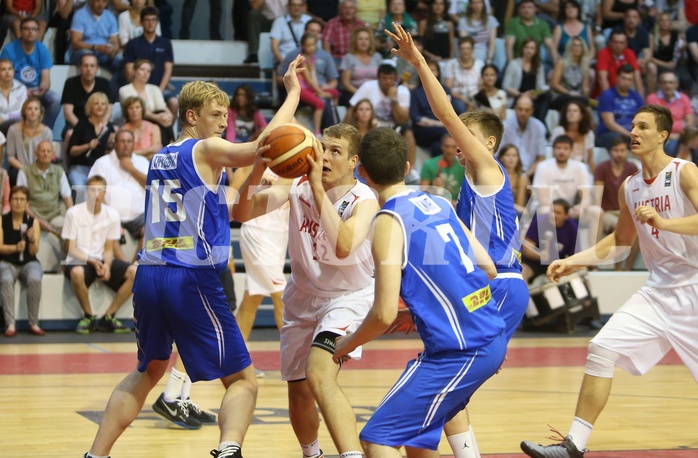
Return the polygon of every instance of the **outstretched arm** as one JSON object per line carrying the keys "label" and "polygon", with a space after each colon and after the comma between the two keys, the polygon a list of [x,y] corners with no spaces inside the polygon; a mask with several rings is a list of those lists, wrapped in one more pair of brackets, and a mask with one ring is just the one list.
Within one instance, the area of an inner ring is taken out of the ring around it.
{"label": "outstretched arm", "polygon": [[497,185],[501,183],[503,175],[491,153],[470,131],[462,122],[453,108],[443,87],[428,67],[425,58],[417,49],[410,34],[405,31],[400,25],[394,23],[395,30],[394,34],[387,30],[385,31],[395,42],[398,48],[392,48],[391,53],[405,59],[417,70],[431,108],[438,119],[442,122],[457,144],[471,165],[476,176],[476,185]]}

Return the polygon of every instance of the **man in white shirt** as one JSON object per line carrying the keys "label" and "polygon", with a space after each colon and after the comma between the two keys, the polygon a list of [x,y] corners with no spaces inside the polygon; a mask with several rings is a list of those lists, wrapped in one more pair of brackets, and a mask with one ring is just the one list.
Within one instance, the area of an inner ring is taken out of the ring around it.
{"label": "man in white shirt", "polygon": [[[88,177],[97,175],[103,177],[108,183],[105,203],[118,212],[122,227],[138,240],[138,251],[142,247],[144,234],[145,188],[149,162],[145,157],[133,154],[134,144],[134,135],[132,131],[123,129],[117,132],[115,142],[115,149],[109,154],[98,159],[90,170]],[[117,258],[126,261],[120,246],[116,244],[114,253]]]}
{"label": "man in white shirt", "polygon": [[[131,330],[113,316],[130,296],[136,272],[136,266],[114,257],[114,246],[120,238],[119,214],[115,210],[104,204],[107,182],[101,177],[96,175],[87,179],[86,201],[72,207],[67,211],[61,237],[66,241],[68,255],[65,262],[64,275],[70,280],[73,291],[84,313],[84,317],[79,322],[76,329],[77,334],[87,334],[98,329],[115,333],[127,333]],[[88,288],[96,279],[102,282],[116,293],[103,318],[97,320],[90,303]]]}
{"label": "man in white shirt", "polygon": [[[573,146],[573,140],[564,134],[555,139],[553,146],[553,158],[547,159],[539,163],[532,184],[533,197],[538,204],[537,214],[546,216],[552,212],[552,202],[556,199],[563,199],[570,204],[569,217],[579,221],[580,225],[589,227],[591,245],[595,244],[600,233],[599,227],[601,220],[602,207],[595,201],[595,195],[592,191],[593,187],[593,178],[584,163],[570,158]],[[581,243],[578,238],[577,244]]]}
{"label": "man in white shirt", "polygon": [[289,0],[287,7],[289,12],[283,16],[276,18],[272,24],[270,32],[271,42],[271,48],[274,55],[275,65],[283,62],[285,55],[301,45],[300,40],[304,32],[306,23],[313,18],[304,12],[306,8],[306,0]]}
{"label": "man in white shirt", "polygon": [[500,145],[514,144],[519,150],[519,154],[525,171],[529,177],[532,177],[536,171],[536,166],[545,158],[546,136],[546,129],[544,124],[539,120],[532,116],[534,112],[533,103],[532,99],[526,95],[521,95],[516,102],[514,109],[517,116],[511,117],[507,117],[503,123],[505,129]]}

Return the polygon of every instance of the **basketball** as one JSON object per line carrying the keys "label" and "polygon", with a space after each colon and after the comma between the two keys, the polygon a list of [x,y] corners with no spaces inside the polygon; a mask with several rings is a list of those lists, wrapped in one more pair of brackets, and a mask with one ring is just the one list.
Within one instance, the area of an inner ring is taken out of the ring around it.
{"label": "basketball", "polygon": [[267,165],[272,171],[281,177],[286,178],[296,178],[309,173],[311,169],[309,161],[315,157],[313,148],[315,137],[309,130],[297,124],[284,124],[275,128],[264,141],[264,145],[268,145],[271,147],[262,155],[272,160]]}

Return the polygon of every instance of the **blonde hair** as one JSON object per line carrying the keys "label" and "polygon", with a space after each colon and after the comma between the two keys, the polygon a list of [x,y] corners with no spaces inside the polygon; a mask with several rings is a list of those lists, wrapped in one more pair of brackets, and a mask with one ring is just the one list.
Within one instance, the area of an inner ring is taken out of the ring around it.
{"label": "blonde hair", "polygon": [[29,104],[34,102],[38,103],[39,107],[40,114],[38,119],[38,123],[42,122],[44,115],[44,108],[42,104],[40,99],[34,96],[30,96],[22,105],[21,110],[21,117],[23,121],[26,121],[26,109]]}
{"label": "blonde hair", "polygon": [[228,95],[215,85],[204,81],[193,81],[184,85],[179,96],[179,118],[182,125],[187,125],[186,112],[191,110],[199,114],[202,107],[214,102],[227,109],[230,105],[230,101]]}
{"label": "blonde hair", "polygon": [[357,49],[358,33],[364,32],[369,34],[370,42],[369,48],[367,51],[368,55],[372,56],[376,51],[375,46],[375,42],[373,38],[373,33],[371,29],[367,27],[362,26],[354,29],[351,34],[349,48],[349,53],[354,54],[356,53]]}
{"label": "blonde hair", "polygon": [[85,107],[85,112],[87,116],[91,116],[92,112],[92,108],[95,103],[100,100],[104,101],[106,105],[109,105],[109,100],[106,94],[102,92],[96,92],[88,97]]}

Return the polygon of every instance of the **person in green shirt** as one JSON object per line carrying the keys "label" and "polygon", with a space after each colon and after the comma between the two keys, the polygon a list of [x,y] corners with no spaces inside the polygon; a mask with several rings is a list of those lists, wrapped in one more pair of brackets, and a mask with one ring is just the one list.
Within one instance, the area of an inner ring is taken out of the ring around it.
{"label": "person in green shirt", "polygon": [[464,168],[460,165],[456,159],[456,154],[457,146],[455,141],[449,134],[442,136],[441,145],[442,154],[428,160],[422,165],[420,185],[424,191],[443,196],[450,199],[455,206],[461,184],[465,176]]}
{"label": "person in green shirt", "polygon": [[507,60],[509,62],[515,58],[521,57],[521,50],[524,39],[531,37],[535,39],[538,45],[543,44],[548,50],[553,63],[557,62],[558,56],[552,38],[550,27],[545,21],[536,16],[536,4],[534,0],[522,0],[518,6],[518,15],[507,21],[505,29],[505,37]]}

